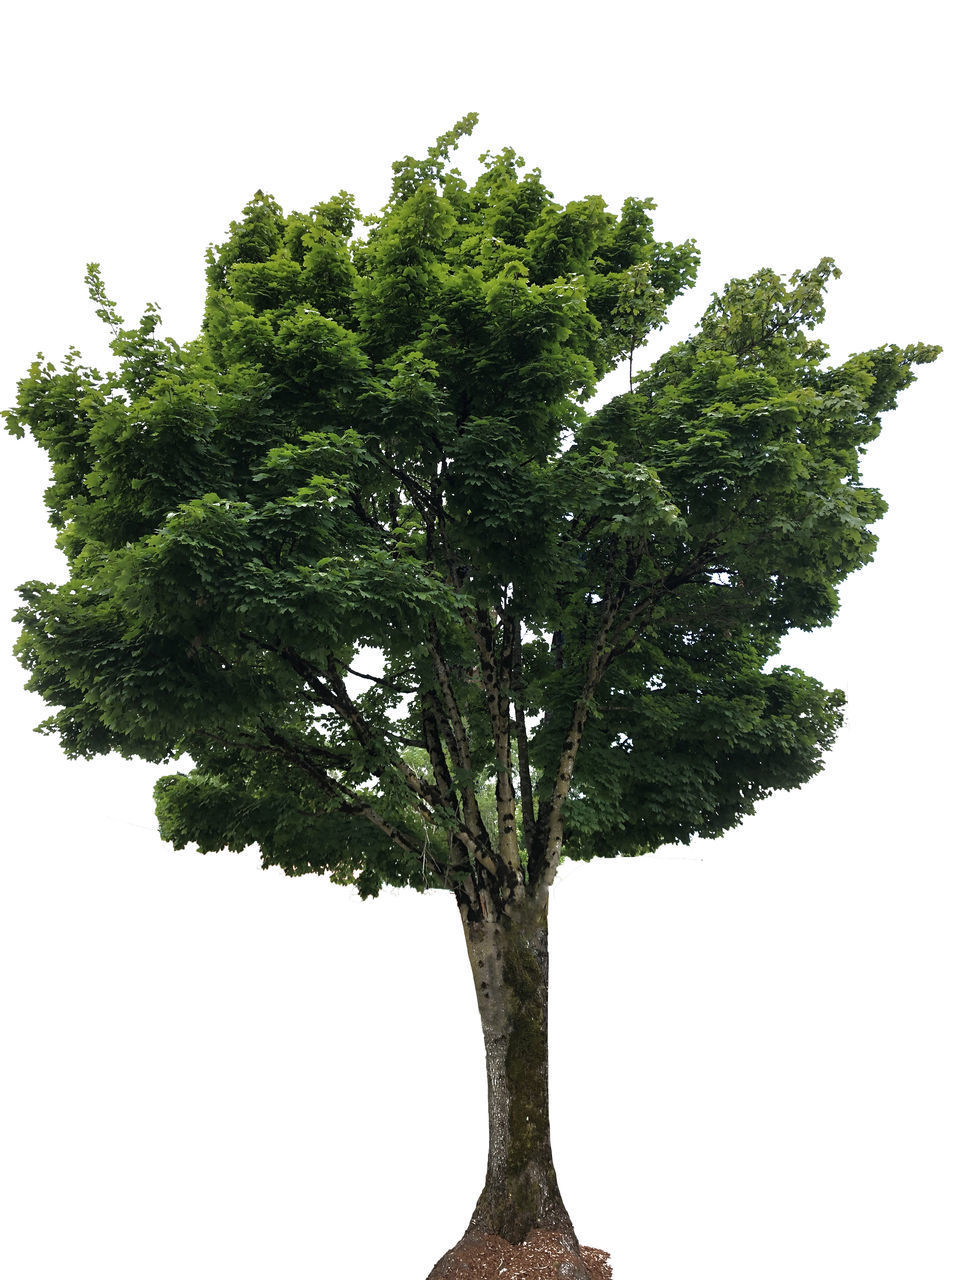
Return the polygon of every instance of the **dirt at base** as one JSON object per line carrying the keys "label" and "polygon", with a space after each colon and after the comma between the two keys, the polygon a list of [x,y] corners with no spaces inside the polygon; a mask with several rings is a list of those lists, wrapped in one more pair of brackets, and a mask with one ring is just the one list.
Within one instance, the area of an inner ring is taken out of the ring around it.
{"label": "dirt at base", "polygon": [[[478,1235],[462,1241],[441,1258],[427,1280],[564,1280],[578,1274],[575,1256],[568,1250],[559,1232],[532,1231],[530,1236],[517,1247],[497,1235]],[[600,1249],[582,1248],[580,1262],[585,1266],[589,1280],[613,1280],[608,1254]]]}

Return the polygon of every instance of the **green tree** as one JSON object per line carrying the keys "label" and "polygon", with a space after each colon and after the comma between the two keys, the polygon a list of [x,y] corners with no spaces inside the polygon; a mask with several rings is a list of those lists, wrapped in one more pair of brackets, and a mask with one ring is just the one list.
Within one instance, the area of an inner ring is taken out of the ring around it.
{"label": "green tree", "polygon": [[[186,766],[157,783],[156,806],[163,838],[206,851],[260,846],[263,863],[291,874],[322,873],[371,897],[385,884],[450,892],[461,914],[486,1046],[489,1093],[488,1176],[467,1230],[521,1241],[536,1227],[558,1231],[579,1251],[552,1165],[547,1088],[547,902],[559,859],[633,855],[733,828],[765,796],[813,777],[841,722],[842,695],[793,668],[771,666],[786,631],[828,625],[838,607],[837,584],[872,557],[883,499],[859,480],[860,455],[934,346],[882,347],[832,366],[815,336],[832,261],[785,279],[766,269],[715,296],[696,332],[635,376],[633,356],[696,274],[696,247],[655,240],[649,200],[628,199],[617,216],[595,195],[561,206],[513,149],[485,155],[472,185],[450,162],[455,145],[476,121],[467,115],[421,159],[395,162],[388,205],[364,220],[345,191],[301,215],[258,192],[209,259],[203,333],[185,346],[158,336],[156,308],[126,328],[93,265],[87,278],[98,313],[111,328],[115,368],[100,374],[71,350],[60,368],[39,360],[21,383],[8,429],[31,433],[53,460],[47,507],[71,573],[65,585],[24,584],[19,656],[54,713],[41,725],[77,758],[112,751]],[[630,389],[588,412],[598,378],[627,361]]]}

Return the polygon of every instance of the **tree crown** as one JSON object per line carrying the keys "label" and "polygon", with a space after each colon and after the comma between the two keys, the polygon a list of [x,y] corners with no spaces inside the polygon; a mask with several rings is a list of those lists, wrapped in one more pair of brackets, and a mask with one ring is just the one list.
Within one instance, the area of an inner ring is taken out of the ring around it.
{"label": "tree crown", "polygon": [[43,725],[76,757],[114,750],[156,761],[188,757],[192,768],[161,779],[155,796],[163,836],[205,851],[259,844],[264,862],[294,874],[321,871],[369,896],[386,884],[451,888],[467,913],[486,914],[521,896],[546,892],[560,858],[635,854],[731,828],[773,789],[796,787],[816,773],[840,723],[842,697],[796,669],[769,666],[787,630],[827,625],[838,607],[837,584],[872,557],[882,497],[861,483],[858,460],[899,393],[939,348],[884,346],[831,367],[817,328],[832,261],[785,279],[766,269],[715,296],[699,326],[595,412],[586,408],[602,375],[632,358],[696,274],[697,248],[654,238],[651,200],[627,199],[617,215],[596,195],[562,205],[511,148],[481,157],[481,174],[470,184],[450,160],[473,115],[442,136],[423,158],[395,162],[390,200],[378,215],[364,219],[347,192],[293,214],[259,191],[207,259],[208,292],[201,336],[184,346],[159,336],[157,308],[126,328],[93,265],[87,279],[99,315],[112,329],[116,368],[101,374],[71,350],[60,368],[40,358],[23,381],[7,427],[32,434],[53,461],[46,503],[71,575],[65,584],[25,583],[18,650],[34,688],[57,710]]}

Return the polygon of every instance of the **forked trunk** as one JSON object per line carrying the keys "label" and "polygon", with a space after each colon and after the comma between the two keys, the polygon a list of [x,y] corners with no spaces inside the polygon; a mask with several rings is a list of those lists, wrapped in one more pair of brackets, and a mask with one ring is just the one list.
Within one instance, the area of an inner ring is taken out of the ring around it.
{"label": "forked trunk", "polygon": [[[488,1086],[489,1143],[486,1181],[461,1245],[480,1236],[497,1236],[517,1246],[536,1231],[556,1232],[577,1260],[581,1252],[571,1221],[560,1194],[551,1151],[548,1093],[548,953],[546,909],[534,915],[525,904],[497,920],[464,923],[466,942],[475,984],[485,1045]],[[575,1261],[562,1273],[576,1280],[588,1277]]]}

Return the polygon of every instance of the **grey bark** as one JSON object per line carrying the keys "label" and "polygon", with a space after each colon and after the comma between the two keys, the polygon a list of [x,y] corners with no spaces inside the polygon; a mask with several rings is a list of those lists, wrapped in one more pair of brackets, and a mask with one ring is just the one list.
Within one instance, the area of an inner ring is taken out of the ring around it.
{"label": "grey bark", "polygon": [[[535,907],[528,901],[515,903],[495,920],[464,920],[464,933],[475,985],[485,1046],[488,1086],[489,1143],[486,1181],[463,1239],[490,1233],[518,1245],[535,1229],[558,1232],[574,1255],[579,1257],[579,1243],[559,1190],[550,1141],[548,1075],[548,945],[546,905]],[[571,1273],[571,1280],[588,1280],[586,1270]]]}

